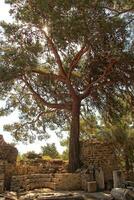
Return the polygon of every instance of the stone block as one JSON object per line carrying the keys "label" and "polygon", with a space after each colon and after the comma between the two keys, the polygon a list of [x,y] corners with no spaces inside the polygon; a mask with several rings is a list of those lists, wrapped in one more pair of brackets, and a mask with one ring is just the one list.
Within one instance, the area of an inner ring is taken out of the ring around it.
{"label": "stone block", "polygon": [[105,188],[104,178],[104,174],[102,168],[101,167],[95,170],[95,178],[97,185],[97,189],[102,190],[106,189]]}
{"label": "stone block", "polygon": [[87,191],[93,193],[91,192],[96,192],[97,188],[97,186],[96,181],[90,181],[92,182],[87,182]]}
{"label": "stone block", "polygon": [[15,192],[6,192],[5,196],[5,200],[18,200],[17,195]]}
{"label": "stone block", "polygon": [[82,186],[81,186],[84,191],[87,191],[87,181],[86,180],[82,180]]}
{"label": "stone block", "polygon": [[4,191],[4,180],[2,181],[0,181],[0,193],[3,193]]}
{"label": "stone block", "polygon": [[4,180],[4,173],[2,174],[0,174],[0,181],[3,180]]}
{"label": "stone block", "polygon": [[5,142],[2,135],[0,135],[0,160],[4,160],[9,162],[11,163],[15,163],[17,158],[18,152],[16,148],[10,145]]}
{"label": "stone block", "polygon": [[113,173],[113,178],[114,188],[119,188],[121,185],[123,181],[122,171],[120,170],[114,170]]}
{"label": "stone block", "polygon": [[61,174],[55,174],[55,189],[58,190],[80,190],[81,188],[81,175],[78,173],[65,173]]}

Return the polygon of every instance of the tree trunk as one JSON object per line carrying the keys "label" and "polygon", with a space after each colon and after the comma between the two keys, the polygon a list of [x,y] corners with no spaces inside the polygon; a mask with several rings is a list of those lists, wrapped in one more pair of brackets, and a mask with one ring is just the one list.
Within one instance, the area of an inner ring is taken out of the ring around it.
{"label": "tree trunk", "polygon": [[72,172],[73,172],[80,167],[79,150],[79,143],[80,127],[80,101],[75,99],[72,106],[72,115],[71,128],[69,142],[69,171]]}

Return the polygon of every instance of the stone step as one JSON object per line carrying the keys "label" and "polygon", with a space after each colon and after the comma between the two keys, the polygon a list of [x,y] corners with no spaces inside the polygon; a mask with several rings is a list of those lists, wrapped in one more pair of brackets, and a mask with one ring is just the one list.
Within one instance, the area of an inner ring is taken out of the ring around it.
{"label": "stone step", "polygon": [[52,182],[46,182],[42,183],[38,182],[40,183],[34,183],[26,185],[25,189],[28,190],[38,189],[43,188],[47,188],[54,189],[54,183]]}
{"label": "stone step", "polygon": [[49,188],[55,190],[55,183],[53,182],[46,182],[45,184],[45,188]]}
{"label": "stone step", "polygon": [[57,173],[53,176],[56,178],[59,178],[64,177],[72,174],[70,173]]}
{"label": "stone step", "polygon": [[[49,193],[39,192],[35,193],[31,192],[32,193],[25,194],[19,197],[21,198],[18,199],[23,200],[31,200],[29,199],[33,200],[31,199],[44,200],[83,200],[85,199],[83,195],[79,194],[72,193],[68,192],[70,193],[61,193],[63,192],[53,193],[54,192]],[[10,194],[9,197],[12,197]]]}
{"label": "stone step", "polygon": [[32,174],[27,176],[30,178],[50,178],[51,177],[52,179],[53,175],[51,174]]}
{"label": "stone step", "polygon": [[49,188],[55,190],[59,190],[63,189],[67,190],[69,186],[70,189],[75,188],[76,185],[79,190],[80,188],[81,183],[80,178],[80,174],[64,173],[65,174],[58,173],[57,175],[56,173],[54,177],[53,174],[34,174],[28,175],[16,176],[12,178],[11,189],[14,191],[18,191],[22,190],[26,191],[36,189],[45,188]]}
{"label": "stone step", "polygon": [[20,188],[18,184],[18,186],[16,185],[17,186],[12,186],[11,189],[13,191],[19,192],[22,191],[27,191],[35,189],[45,188],[49,188],[54,190],[55,188],[55,184],[53,182],[49,182],[39,183],[41,182],[37,183],[36,182],[34,183],[27,184],[22,187],[22,185]]}
{"label": "stone step", "polygon": [[70,196],[72,195],[60,195],[62,196],[58,195],[57,196],[55,195],[48,196],[42,195],[39,197],[38,196],[38,200],[84,200],[84,197],[80,196],[81,195],[77,195],[73,196],[74,195]]}
{"label": "stone step", "polygon": [[33,183],[37,181],[41,182],[39,183],[47,182],[51,182],[52,180],[51,176],[50,178],[48,177],[46,178],[35,178],[37,179],[33,178],[29,178],[25,181],[28,183]]}

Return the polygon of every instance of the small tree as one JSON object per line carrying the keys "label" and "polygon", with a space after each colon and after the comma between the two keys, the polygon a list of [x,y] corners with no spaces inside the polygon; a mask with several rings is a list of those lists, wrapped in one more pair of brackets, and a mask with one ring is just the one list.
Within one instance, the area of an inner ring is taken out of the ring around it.
{"label": "small tree", "polygon": [[60,156],[59,152],[58,152],[56,147],[55,144],[56,143],[48,144],[47,142],[47,145],[41,147],[43,157],[44,156],[48,156],[52,158],[59,158]]}

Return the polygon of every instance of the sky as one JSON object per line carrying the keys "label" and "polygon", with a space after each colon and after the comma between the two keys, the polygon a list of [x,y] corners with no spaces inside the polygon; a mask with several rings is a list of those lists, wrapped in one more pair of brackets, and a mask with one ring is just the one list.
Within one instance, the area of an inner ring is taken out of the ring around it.
{"label": "sky", "polygon": [[[28,151],[34,151],[38,153],[40,152],[41,148],[41,146],[43,146],[47,143],[55,143],[58,151],[61,153],[64,149],[64,148],[60,146],[59,140],[56,135],[54,131],[49,131],[51,136],[51,138],[46,141],[36,141],[36,142],[32,144],[28,144],[26,145],[22,143],[18,142],[16,146],[18,150],[21,154],[24,153],[26,153]],[[13,142],[13,138],[12,138],[10,133],[5,131],[3,131],[3,125],[8,123],[12,123],[18,120],[18,114],[19,113],[15,112],[14,113],[7,117],[0,117],[0,134],[2,134],[4,138],[7,143],[11,143]],[[9,14],[9,5],[5,4],[4,1],[5,0],[0,0],[0,21],[5,20],[3,21],[11,22],[12,20],[11,16]],[[3,104],[4,106],[4,102],[0,101],[0,108]]]}

